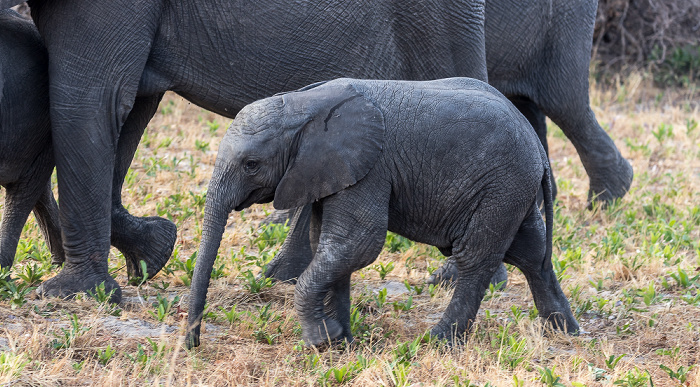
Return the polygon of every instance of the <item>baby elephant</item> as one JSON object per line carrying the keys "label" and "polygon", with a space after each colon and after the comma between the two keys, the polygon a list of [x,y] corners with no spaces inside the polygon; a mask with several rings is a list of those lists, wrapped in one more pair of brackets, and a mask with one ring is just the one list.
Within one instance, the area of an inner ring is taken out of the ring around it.
{"label": "baby elephant", "polygon": [[64,258],[59,223],[58,209],[52,193],[50,179],[54,164],[49,115],[48,76],[48,59],[39,34],[34,25],[11,10],[1,10],[0,15],[0,184],[6,189],[5,202],[0,230],[0,267],[7,268],[13,263],[20,234],[29,214],[33,209],[43,234],[50,249],[53,263],[61,263]]}
{"label": "baby elephant", "polygon": [[[295,305],[306,345],[317,345],[332,339],[352,339],[350,327],[350,279],[353,272],[371,264],[382,250],[387,229],[419,242],[430,244],[453,254],[460,269],[452,301],[431,334],[448,341],[463,335],[475,318],[490,279],[503,261],[515,265],[525,274],[541,317],[566,332],[577,332],[578,325],[556,279],[551,262],[552,230],[552,206],[548,160],[535,132],[513,105],[493,87],[474,79],[454,78],[427,82],[339,79],[258,101],[240,111],[222,141],[206,201],[203,239],[193,277],[189,315],[190,328],[188,345],[199,345],[199,327],[211,271],[230,210],[240,211],[253,204],[274,201],[275,209],[289,209],[312,203],[311,239],[314,258],[299,278],[295,290]],[[540,186],[545,191],[546,229],[535,200]]]}

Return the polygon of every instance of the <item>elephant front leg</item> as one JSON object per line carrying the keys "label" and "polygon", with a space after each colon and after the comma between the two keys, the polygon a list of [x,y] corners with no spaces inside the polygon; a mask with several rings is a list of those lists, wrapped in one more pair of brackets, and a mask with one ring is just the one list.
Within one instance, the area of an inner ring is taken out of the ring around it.
{"label": "elephant front leg", "polygon": [[[303,328],[303,340],[307,346],[316,346],[334,340],[343,339],[352,340],[352,334],[350,330],[350,278],[352,273],[372,263],[380,253],[384,243],[388,221],[388,191],[385,199],[376,199],[375,195],[367,194],[363,195],[361,191],[350,189],[323,199],[321,203],[314,205],[314,216],[320,216],[318,242],[314,258],[308,267],[301,275],[295,288],[295,307]],[[381,197],[382,188],[375,188],[372,192]]]}
{"label": "elephant front leg", "polygon": [[294,283],[301,274],[307,268],[313,257],[310,242],[310,233],[311,205],[307,205],[293,210],[289,219],[289,224],[290,228],[287,236],[277,255],[267,266],[264,276],[278,281]]}
{"label": "elephant front leg", "polygon": [[[109,274],[108,265],[111,231],[112,186],[115,167],[115,157],[120,131],[134,104],[138,87],[158,25],[158,20],[162,3],[155,1],[123,2],[39,2],[31,11],[49,53],[49,81],[52,136],[58,179],[60,219],[66,258],[63,269],[54,277],[44,282],[37,291],[41,294],[50,296],[69,297],[76,293],[91,290],[103,283],[107,292],[112,292],[111,302],[121,301],[121,288]],[[85,23],[84,16],[90,14],[90,21]]]}
{"label": "elephant front leg", "polygon": [[122,205],[121,194],[123,183],[145,128],[157,110],[162,94],[149,97],[137,97],[135,103],[121,130],[117,150],[113,180],[112,201],[111,244],[120,250],[125,257],[128,276],[131,281],[140,281],[143,277],[140,261],[146,262],[147,278],[152,278],[164,267],[172,253],[177,236],[176,226],[169,220],[157,216],[147,217],[136,217],[130,214]]}
{"label": "elephant front leg", "polygon": [[[103,283],[107,293],[112,292],[111,301],[116,303],[121,301],[121,289],[115,280],[109,275],[107,262],[109,251],[111,179],[113,169],[114,153],[113,140],[105,122],[90,122],[85,126],[99,129],[95,136],[77,136],[73,133],[82,131],[70,129],[71,122],[54,120],[53,137],[59,185],[61,227],[63,231],[65,258],[63,269],[54,277],[44,282],[37,290],[40,295],[65,298],[93,289]],[[68,112],[61,111],[51,116],[70,117]],[[87,111],[104,111],[100,108],[91,107],[83,109]],[[88,158],[90,162],[76,162]]]}

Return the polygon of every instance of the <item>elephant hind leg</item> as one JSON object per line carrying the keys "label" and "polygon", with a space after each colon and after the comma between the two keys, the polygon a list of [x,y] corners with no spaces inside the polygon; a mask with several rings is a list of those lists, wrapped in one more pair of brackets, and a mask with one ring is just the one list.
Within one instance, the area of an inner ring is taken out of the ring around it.
{"label": "elephant hind leg", "polygon": [[42,233],[51,253],[52,259],[52,264],[57,265],[61,265],[65,260],[65,254],[62,243],[59,216],[59,210],[53,194],[50,181],[47,182],[34,208],[33,212],[38,223]]}
{"label": "elephant hind leg", "polygon": [[523,272],[527,280],[537,308],[541,317],[555,328],[570,333],[575,333],[580,328],[571,311],[569,303],[562,291],[553,269],[550,257],[546,256],[546,243],[545,226],[537,206],[533,205],[528,215],[522,223],[505,256],[505,262],[513,264]]}
{"label": "elephant hind leg", "polygon": [[[39,207],[49,199],[45,196],[50,194],[54,207],[53,219],[57,222],[58,218],[49,179],[52,171],[52,155],[50,151],[41,153],[34,163],[16,182],[6,185],[5,203],[2,221],[0,225],[0,267],[10,267],[13,262],[21,232],[33,207]],[[52,248],[51,252],[62,251],[60,228],[56,225],[48,237],[45,232],[46,242]],[[40,226],[43,233],[45,230],[40,217],[38,217]]]}
{"label": "elephant hind leg", "polygon": [[4,210],[2,220],[0,223],[0,268],[8,268],[12,266],[22,229],[30,213],[40,194],[39,190],[32,189],[25,184],[15,184],[6,185],[6,190]]}
{"label": "elephant hind leg", "polygon": [[[492,278],[503,265],[504,256],[529,208],[524,206],[518,199],[521,195],[521,191],[505,196],[500,194],[502,187],[498,189],[483,191],[477,207],[467,218],[463,236],[453,244],[453,250],[458,276],[453,295],[440,321],[431,331],[432,336],[452,342],[465,340],[466,336],[475,320],[480,304]],[[527,192],[525,179],[520,179],[516,184],[522,185],[522,194]],[[535,189],[533,185],[530,190],[534,200]]]}
{"label": "elephant hind leg", "polygon": [[141,260],[146,263],[147,278],[152,278],[164,267],[172,253],[177,236],[176,226],[169,220],[155,216],[149,217],[136,217],[130,214],[122,205],[121,194],[124,180],[144,130],[146,126],[157,110],[162,94],[145,97],[137,97],[131,110],[121,130],[117,147],[112,188],[111,235],[111,244],[121,251],[125,258],[128,276],[131,281],[140,281],[144,274],[141,269]]}

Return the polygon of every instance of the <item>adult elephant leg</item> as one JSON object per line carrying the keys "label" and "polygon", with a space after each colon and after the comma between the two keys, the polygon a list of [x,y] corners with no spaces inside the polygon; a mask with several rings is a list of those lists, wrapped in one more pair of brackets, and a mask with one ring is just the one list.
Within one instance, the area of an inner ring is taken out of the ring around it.
{"label": "adult elephant leg", "polygon": [[38,201],[35,206],[33,212],[42,233],[51,253],[52,259],[52,264],[57,265],[62,265],[65,259],[65,255],[62,244],[61,233],[59,218],[59,209],[54,197],[50,181],[48,181],[45,186]]}
{"label": "adult elephant leg", "polygon": [[[524,115],[531,125],[540,140],[547,155],[549,157],[547,137],[546,117],[544,114],[534,102],[527,97],[517,97],[509,98],[516,108]],[[552,191],[552,201],[556,198],[557,191],[555,179],[552,172],[550,175]],[[542,189],[539,190],[537,200],[540,205],[543,202]]]}
{"label": "adult elephant leg", "polygon": [[562,291],[554,273],[551,261],[551,257],[547,257],[545,227],[537,207],[533,206],[528,215],[521,225],[503,260],[516,266],[524,273],[533,296],[534,301],[541,318],[550,323],[553,327],[569,333],[574,333],[578,331],[579,327],[571,311],[569,303]]}
{"label": "adult elephant leg", "polygon": [[609,202],[626,194],[631,185],[633,177],[633,169],[629,162],[623,157],[613,141],[598,123],[593,112],[586,103],[566,111],[560,111],[556,109],[547,114],[562,130],[574,145],[590,179],[588,198],[589,204],[593,201]]}
{"label": "adult elephant leg", "polygon": [[268,264],[264,276],[280,281],[287,281],[291,283],[296,283],[296,280],[301,274],[307,268],[313,257],[310,242],[311,205],[307,205],[293,210],[289,220],[290,229],[286,238],[278,253],[272,261]]}
{"label": "adult elephant leg", "polygon": [[546,62],[541,64],[536,83],[537,95],[533,99],[544,113],[558,125],[575,147],[589,177],[590,184],[588,196],[589,202],[594,200],[608,202],[624,196],[629,189],[633,178],[633,170],[629,162],[623,157],[611,138],[601,127],[590,107],[589,92],[589,68],[591,57],[592,36],[596,9],[596,2],[571,2],[557,9],[561,14],[548,33],[551,37]]}
{"label": "adult elephant leg", "polygon": [[112,293],[111,302],[121,301],[121,288],[109,274],[107,263],[110,245],[111,202],[115,155],[120,130],[134,103],[138,86],[158,24],[162,3],[154,0],[97,0],[80,1],[42,2],[32,6],[32,13],[49,53],[49,73],[52,134],[58,179],[60,202],[60,219],[66,256],[65,263],[59,274],[43,283],[37,291],[42,295],[68,297],[78,292],[90,290],[103,283],[106,291]]}
{"label": "adult elephant leg", "polygon": [[128,213],[122,204],[121,193],[125,177],[146,126],[155,113],[163,94],[147,97],[137,97],[133,107],[122,128],[118,143],[112,187],[112,199],[111,244],[120,250],[125,257],[128,275],[131,280],[143,278],[140,261],[144,261],[146,265],[148,278],[153,277],[167,262],[171,255],[177,235],[176,226],[169,220],[158,217],[136,217]]}
{"label": "adult elephant leg", "polygon": [[6,190],[4,210],[2,221],[0,224],[0,268],[8,268],[12,266],[22,229],[30,213],[41,193],[38,187],[31,187],[25,182],[18,184],[10,184],[6,186]]}

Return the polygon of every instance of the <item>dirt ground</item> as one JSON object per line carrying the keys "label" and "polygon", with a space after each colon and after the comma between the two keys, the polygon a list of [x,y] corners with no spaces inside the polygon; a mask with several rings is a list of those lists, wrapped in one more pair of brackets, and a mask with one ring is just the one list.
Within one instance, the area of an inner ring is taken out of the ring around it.
{"label": "dirt ground", "polygon": [[273,209],[268,204],[230,215],[208,296],[208,309],[201,347],[188,352],[183,344],[193,257],[201,237],[204,197],[220,141],[230,121],[201,109],[169,93],[146,132],[124,186],[124,201],[132,213],[143,216],[158,215],[172,219],[178,227],[176,250],[168,266],[156,278],[140,286],[128,285],[124,260],[113,248],[109,268],[124,290],[124,302],[116,306],[101,302],[105,297],[83,295],[73,300],[37,299],[31,289],[57,271],[48,264],[48,252],[32,217],[24,230],[13,269],[14,281],[5,280],[0,294],[0,386],[103,385],[247,385],[528,386],[652,386],[700,385],[700,245],[700,102],[696,89],[655,90],[648,75],[634,74],[612,88],[592,87],[591,101],[600,122],[635,168],[635,180],[627,197],[606,208],[586,209],[587,176],[573,147],[558,128],[549,123],[551,158],[559,189],[555,215],[554,247],[555,269],[583,331],[575,337],[545,330],[537,317],[524,276],[512,267],[505,290],[489,289],[467,344],[449,349],[422,336],[439,319],[451,296],[451,289],[424,285],[425,278],[445,259],[434,249],[388,234],[386,247],[375,264],[354,274],[352,283],[354,344],[320,351],[304,348],[293,307],[293,286],[285,284],[270,284],[255,277],[283,241],[284,227],[258,225]]}

